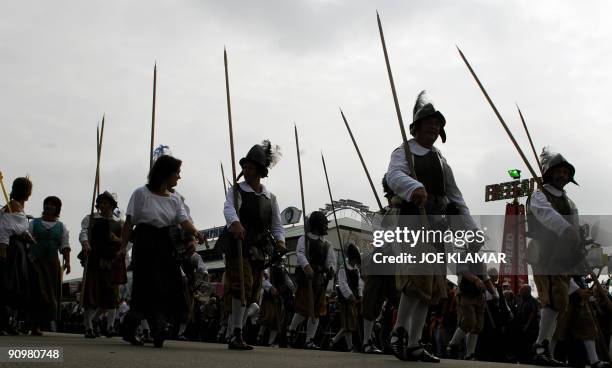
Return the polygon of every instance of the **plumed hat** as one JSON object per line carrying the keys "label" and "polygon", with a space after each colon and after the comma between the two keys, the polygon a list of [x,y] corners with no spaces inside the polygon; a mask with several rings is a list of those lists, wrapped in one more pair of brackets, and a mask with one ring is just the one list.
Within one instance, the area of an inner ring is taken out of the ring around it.
{"label": "plumed hat", "polygon": [[429,100],[425,90],[424,90],[419,93],[413,109],[413,122],[409,125],[410,134],[414,137],[418,128],[418,123],[427,117],[431,116],[435,116],[439,119],[441,124],[439,133],[443,143],[446,141],[446,134],[444,128],[446,122],[445,118],[442,113],[435,109],[433,103]]}
{"label": "plumed hat", "polygon": [[246,162],[251,162],[258,166],[261,169],[262,177],[266,177],[269,169],[276,165],[282,156],[282,154],[278,145],[273,146],[269,140],[265,140],[260,144],[254,145],[248,152],[246,156],[239,160],[240,166],[244,166]]}

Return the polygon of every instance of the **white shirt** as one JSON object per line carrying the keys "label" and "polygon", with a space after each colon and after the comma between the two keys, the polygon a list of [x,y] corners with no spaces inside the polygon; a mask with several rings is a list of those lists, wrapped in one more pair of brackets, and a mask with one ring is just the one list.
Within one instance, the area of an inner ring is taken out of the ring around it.
{"label": "white shirt", "polygon": [[[55,226],[59,222],[62,228],[62,239],[60,248],[60,252],[66,249],[70,249],[69,240],[69,231],[62,222],[56,221],[48,222],[50,221],[45,221],[41,219],[41,223],[44,228],[48,230]],[[30,221],[28,230],[29,229],[30,234],[34,234],[34,228],[33,221]]]}
{"label": "white shirt", "polygon": [[[336,253],[331,243],[322,237],[309,232],[308,237],[313,240],[322,239],[325,243],[329,244],[327,256],[325,261],[327,268],[332,268],[335,272],[337,264]],[[303,268],[307,265],[309,265],[305,251],[305,239],[302,235],[298,240],[296,251],[297,262],[299,266]]]}
{"label": "white shirt", "polygon": [[28,231],[29,227],[28,219],[24,212],[14,212],[10,213],[3,213],[0,217],[0,244],[9,244],[10,237],[14,235],[22,235]]}
{"label": "white shirt", "polygon": [[[465,203],[462,194],[457,186],[453,173],[445,158],[442,156],[440,151],[435,146],[430,149],[424,147],[417,143],[415,139],[412,139],[407,142],[413,155],[419,156],[423,156],[432,151],[436,152],[439,156],[443,171],[446,196],[450,201],[456,203],[463,224],[462,228],[473,230],[479,228],[470,214],[469,209]],[[410,201],[413,191],[419,188],[424,188],[424,185],[411,177],[409,167],[403,147],[403,144],[393,151],[387,173],[387,183],[394,193],[406,201]]]}
{"label": "white shirt", "polygon": [[[338,271],[338,279],[339,287],[340,291],[345,299],[349,299],[351,295],[354,295],[349,286],[346,274],[344,267],[340,267]],[[358,269],[357,271],[359,276],[358,289],[358,294],[359,296],[363,295],[363,290],[364,284]],[[352,268],[347,262],[347,268],[352,270]]]}
{"label": "white shirt", "polygon": [[126,215],[131,217],[131,222],[136,225],[141,224],[147,224],[159,228],[176,225],[189,220],[189,216],[181,200],[180,196],[173,194],[167,197],[152,193],[146,186],[142,186],[134,191],[129,201],[126,213]]}
{"label": "white shirt", "polygon": [[[578,212],[573,202],[568,197],[568,200],[572,209],[572,216],[571,223],[566,220],[563,216],[554,209],[544,193],[540,189],[532,193],[529,202],[529,209],[532,215],[546,228],[559,236],[568,228],[572,226],[578,226]],[[564,190],[559,190],[553,186],[548,184],[544,184],[544,188],[552,195],[556,197],[566,196]]]}
{"label": "white shirt", "polygon": [[[271,200],[272,208],[271,231],[276,241],[280,240],[284,242],[285,238],[284,228],[283,228],[278,205],[276,198],[262,183],[261,188],[261,193],[256,193],[245,180],[238,184],[243,192],[254,193],[259,196],[265,196],[266,198]],[[234,206],[234,196],[232,187],[230,186],[226,195],[226,199],[223,212],[228,227],[235,222],[240,220]],[[241,198],[240,191],[238,191],[238,209],[241,205]]]}

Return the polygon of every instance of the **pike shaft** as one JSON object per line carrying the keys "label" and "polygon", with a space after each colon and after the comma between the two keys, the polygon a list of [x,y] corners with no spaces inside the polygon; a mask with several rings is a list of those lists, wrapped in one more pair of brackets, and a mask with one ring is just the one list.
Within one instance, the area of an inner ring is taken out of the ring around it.
{"label": "pike shaft", "polygon": [[342,117],[349,134],[357,153],[370,185],[380,210],[382,211],[383,207],[380,199],[374,185],[372,180],[368,169],[365,163],[357,143],[347,120],[342,110],[340,110]]}
{"label": "pike shaft", "polygon": [[325,161],[323,154],[321,154],[322,161],[326,180],[328,191],[332,209],[332,213],[334,218],[335,225],[339,242],[343,261],[343,265],[346,271],[346,263],[344,247],[340,233],[334,203],[330,185],[327,171]]}
{"label": "pike shaft", "polygon": [[[230,91],[229,86],[227,53],[224,48],[224,65],[225,71],[226,93],[229,127],[230,143],[231,155],[233,187],[232,185],[233,192],[234,206],[236,214],[239,214],[238,199],[237,179],[234,148],[233,129],[231,109]],[[238,251],[240,286],[240,296],[242,305],[245,305],[246,301],[244,282],[243,262],[242,241],[239,237],[237,241]]]}
{"label": "pike shaft", "polygon": [[[402,137],[405,156],[410,172],[411,177],[418,181],[415,169],[411,151],[409,146],[407,137],[400,108],[392,73],[385,40],[381,22],[379,15],[377,11],[377,21],[382,45],[387,69],[394,102],[395,108]],[[429,228],[427,215],[424,207],[420,205],[419,212],[421,222],[424,228]]]}
{"label": "pike shaft", "polygon": [[460,55],[485,97],[512,142],[533,177],[538,183],[541,188],[542,183],[540,179],[527,159],[525,155],[512,134],[507,125],[494,104],[477,76],[469,63],[461,50],[457,47]]}
{"label": "pike shaft", "polygon": [[[295,140],[296,144],[296,150],[298,163],[298,167],[300,186],[301,199],[302,209],[302,213],[304,226],[304,241],[306,250],[306,254],[309,254],[308,249],[308,234],[306,216],[305,202],[305,198],[303,184],[302,172],[300,152],[299,145],[299,141],[297,127],[294,123]],[[315,317],[314,304],[314,294],[312,286],[312,279],[308,278],[307,282],[308,284],[308,290],[310,302],[308,306],[310,316]]]}
{"label": "pike shaft", "polygon": [[540,170],[540,173],[543,174],[543,170],[536,151],[530,133],[528,129],[524,118],[521,109],[520,109],[517,104],[517,107],[522,123],[527,135],[531,148],[537,163]]}
{"label": "pike shaft", "polygon": [[221,162],[220,167],[221,167],[222,181],[224,189],[224,195],[227,195],[227,188],[225,180],[225,177],[223,165]]}
{"label": "pike shaft", "polygon": [[156,103],[156,65],[155,63],[154,70],[153,90],[152,109],[152,114],[151,131],[150,154],[150,168],[152,167],[153,163],[154,140],[155,134],[155,125]]}

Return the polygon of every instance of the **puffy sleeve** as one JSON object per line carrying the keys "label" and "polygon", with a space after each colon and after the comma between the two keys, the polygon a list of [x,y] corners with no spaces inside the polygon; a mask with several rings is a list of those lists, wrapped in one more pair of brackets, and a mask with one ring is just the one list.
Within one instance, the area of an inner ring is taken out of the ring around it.
{"label": "puffy sleeve", "polygon": [[309,264],[305,252],[305,236],[301,236],[298,240],[296,248],[296,253],[297,263],[300,267],[304,268],[305,266]]}
{"label": "puffy sleeve", "polygon": [[353,294],[348,284],[345,270],[342,266],[338,271],[337,273],[339,288],[344,298],[349,299],[352,294],[353,296]]}
{"label": "puffy sleeve", "polygon": [[327,241],[326,241],[329,245],[328,252],[326,260],[326,264],[328,268],[332,268],[335,272],[337,269],[337,260],[336,253],[332,245],[332,244]]}
{"label": "puffy sleeve", "polygon": [[144,204],[144,196],[141,188],[137,188],[132,194],[128,203],[126,211],[126,216],[130,216],[132,224],[137,224],[140,218],[141,210]]}
{"label": "puffy sleeve", "polygon": [[271,194],[272,213],[271,226],[271,231],[276,241],[277,240],[284,241],[285,239],[285,234],[281,219],[278,203],[275,195]]}
{"label": "puffy sleeve", "polygon": [[554,209],[546,197],[546,196],[541,190],[537,190],[531,195],[529,203],[529,208],[533,216],[545,227],[559,236],[561,236],[566,229],[572,226],[565,218]]}
{"label": "puffy sleeve", "polygon": [[387,183],[394,193],[406,201],[410,201],[413,191],[419,188],[424,187],[423,184],[411,177],[408,163],[405,156],[404,146],[401,146],[393,151],[387,173]]}
{"label": "puffy sleeve", "polygon": [[91,216],[87,215],[82,219],[81,224],[81,230],[79,234],[79,239],[80,243],[82,243],[88,240],[89,217]]}
{"label": "puffy sleeve", "polygon": [[183,223],[183,222],[187,221],[191,221],[191,218],[183,200],[182,201],[180,197],[177,196],[173,197],[175,200],[175,204],[177,209],[176,218],[177,224]]}
{"label": "puffy sleeve", "polygon": [[[234,205],[234,201],[233,186],[230,186],[226,194],[226,200],[224,204],[224,209],[223,211],[227,226],[229,227],[233,222],[239,221],[239,217],[237,213]],[[240,191],[239,190],[237,194],[238,200],[238,207],[240,207],[241,201]]]}
{"label": "puffy sleeve", "polygon": [[60,251],[62,251],[66,249],[70,250],[69,237],[69,231],[63,222],[61,224],[63,230],[62,233],[62,239],[60,249]]}

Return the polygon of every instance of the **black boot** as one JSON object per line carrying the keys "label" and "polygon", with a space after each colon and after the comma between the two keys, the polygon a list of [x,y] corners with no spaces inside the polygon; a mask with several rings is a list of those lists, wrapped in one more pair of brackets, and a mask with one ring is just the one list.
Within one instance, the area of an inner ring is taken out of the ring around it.
{"label": "black boot", "polygon": [[128,313],[124,318],[124,324],[122,333],[122,337],[124,341],[128,342],[133,345],[138,346],[143,346],[144,342],[139,338],[137,337],[136,332],[139,321],[138,319]]}
{"label": "black boot", "polygon": [[96,336],[92,329],[86,329],[84,336],[86,338],[91,339],[96,338]]}
{"label": "black boot", "polygon": [[[545,340],[540,344],[535,344],[533,347],[533,355],[532,364],[541,366],[560,367],[566,367],[565,363],[558,361],[553,358],[549,348],[549,340]],[[538,350],[543,350],[543,351],[538,353]]]}
{"label": "black boot", "polygon": [[228,345],[228,349],[233,350],[251,350],[254,348],[243,341],[241,330],[240,328],[235,328],[232,336]]}
{"label": "black boot", "polygon": [[420,345],[407,349],[407,355],[408,360],[424,362],[435,363],[439,363],[440,359],[427,351],[423,346]]}
{"label": "black boot", "polygon": [[407,332],[404,327],[400,327],[392,331],[390,338],[390,345],[393,355],[397,358],[403,361],[411,360],[407,356],[406,349],[407,351],[407,346],[408,336]]}

